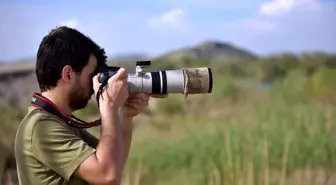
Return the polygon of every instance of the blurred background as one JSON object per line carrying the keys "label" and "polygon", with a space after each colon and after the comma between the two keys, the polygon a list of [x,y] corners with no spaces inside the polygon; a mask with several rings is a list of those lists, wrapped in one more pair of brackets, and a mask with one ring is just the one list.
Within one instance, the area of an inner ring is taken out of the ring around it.
{"label": "blurred background", "polygon": [[[205,0],[191,1],[163,0],[159,1],[149,0],[140,1],[74,0],[69,1],[29,0],[0,0],[0,180],[0,184],[17,185],[17,178],[13,153],[13,143],[16,129],[26,112],[33,92],[39,92],[34,71],[35,57],[39,43],[44,35],[57,26],[64,25],[76,28],[90,37],[107,50],[109,64],[126,67],[130,72],[135,72],[135,60],[152,59],[152,68],[148,71],[198,67],[207,66],[214,70],[214,86],[212,94],[183,96],[178,94],[163,100],[151,100],[150,111],[137,117],[130,157],[123,175],[123,185],[173,185],[177,184],[194,185],[314,185],[336,184],[336,7],[336,0],[239,0],[233,1]],[[86,108],[75,113],[79,117],[88,120],[98,117],[96,102],[92,101]],[[89,130],[99,137],[99,127]]]}

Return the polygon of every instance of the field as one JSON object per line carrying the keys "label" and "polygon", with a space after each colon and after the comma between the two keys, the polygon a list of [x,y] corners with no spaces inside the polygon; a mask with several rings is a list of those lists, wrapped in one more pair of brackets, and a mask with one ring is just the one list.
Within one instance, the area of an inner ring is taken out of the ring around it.
{"label": "field", "polygon": [[[178,183],[189,184],[304,184],[311,182],[315,184],[325,184],[328,180],[329,173],[333,172],[335,151],[333,130],[335,130],[335,110],[331,108],[319,107],[314,104],[299,104],[290,106],[286,104],[269,100],[265,102],[259,100],[254,102],[248,101],[240,102],[234,105],[222,105],[228,102],[222,102],[209,112],[205,111],[214,105],[204,107],[203,116],[194,116],[202,113],[177,116],[168,120],[163,117],[154,118],[148,123],[137,130],[129,164],[132,173],[127,175],[135,176],[140,172],[139,184],[174,184]],[[144,127],[150,124],[159,124],[164,128],[154,129],[150,126]],[[335,183],[334,179],[329,183]],[[313,181],[315,175],[317,180]]]}
{"label": "field", "polygon": [[[158,101],[149,115],[141,115],[136,120],[132,146],[129,159],[124,174],[123,185],[171,185],[175,184],[198,185],[311,185],[336,184],[336,134],[335,80],[336,72],[333,67],[336,62],[335,58],[319,54],[297,58],[291,55],[283,55],[249,63],[209,64],[199,61],[190,66],[209,66],[214,68],[214,90],[213,94],[190,95],[186,100],[183,95],[172,95],[167,99]],[[5,163],[12,160],[12,154],[11,143],[17,126],[24,113],[4,104],[0,109],[1,113],[0,118],[3,122],[0,137],[0,150],[6,152],[0,159],[0,169],[6,177]],[[79,117],[90,119],[97,116],[94,103],[89,105],[86,109],[76,112]],[[92,133],[99,135],[99,130],[91,129]],[[11,176],[15,180],[15,172]]]}

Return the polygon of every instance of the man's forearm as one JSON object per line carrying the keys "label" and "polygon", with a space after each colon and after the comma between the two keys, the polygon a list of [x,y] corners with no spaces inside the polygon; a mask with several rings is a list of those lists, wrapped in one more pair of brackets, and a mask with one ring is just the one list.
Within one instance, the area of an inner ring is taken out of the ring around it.
{"label": "man's forearm", "polygon": [[132,140],[133,124],[133,118],[131,117],[121,117],[121,124],[123,129],[122,134],[123,132],[124,151],[124,164],[125,166],[128,157],[131,145]]}
{"label": "man's forearm", "polygon": [[[132,140],[133,124],[133,118],[124,118],[120,117],[121,121],[122,129],[123,140],[124,156],[124,163],[126,163],[129,153],[131,145]],[[87,131],[83,131],[83,138],[85,142],[89,143],[91,147],[97,148],[97,147],[99,143],[99,139],[91,134]]]}
{"label": "man's forearm", "polygon": [[119,182],[121,177],[124,163],[123,164],[124,158],[124,145],[123,138],[121,130],[120,119],[117,110],[112,110],[108,107],[107,107],[101,111],[102,127],[100,139],[98,144],[96,153],[98,161],[104,166],[105,170],[109,170],[106,172],[112,174],[117,178]]}

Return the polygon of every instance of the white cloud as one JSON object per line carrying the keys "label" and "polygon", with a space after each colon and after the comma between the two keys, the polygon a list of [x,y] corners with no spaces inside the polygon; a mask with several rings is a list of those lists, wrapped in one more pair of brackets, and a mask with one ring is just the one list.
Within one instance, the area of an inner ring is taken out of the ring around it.
{"label": "white cloud", "polygon": [[319,7],[319,3],[316,1],[318,0],[274,0],[266,2],[260,5],[260,13],[266,15],[277,15],[285,13],[296,10],[300,8],[309,9],[318,9]]}
{"label": "white cloud", "polygon": [[60,26],[67,26],[71,28],[77,28],[79,23],[77,19],[67,19],[69,20],[65,20],[60,22]]}
{"label": "white cloud", "polygon": [[185,29],[188,23],[186,14],[183,10],[178,8],[175,8],[171,10],[162,14],[157,17],[151,18],[148,22],[151,27],[155,27],[156,28],[165,30],[174,28],[173,29],[181,31]]}
{"label": "white cloud", "polygon": [[[261,37],[265,37],[269,35],[275,36],[276,35],[282,35],[288,32],[289,26],[290,24],[292,27],[293,21],[296,24],[304,23],[310,15],[318,15],[323,14],[323,11],[316,11],[321,9],[319,3],[315,0],[272,0],[259,5],[259,14],[254,17],[250,17],[232,22],[224,23],[224,29],[229,30],[233,33],[242,33],[246,39],[256,39]],[[316,24],[317,20],[313,20],[309,25],[311,26]],[[298,28],[290,31],[293,32],[298,32]],[[283,15],[281,16],[274,16],[276,15]]]}
{"label": "white cloud", "polygon": [[224,24],[223,32],[225,32],[225,38],[231,42],[236,43],[251,49],[261,54],[276,53],[280,51],[288,51],[297,52],[319,50],[323,50],[329,52],[335,52],[336,50],[335,42],[336,36],[336,27],[333,19],[336,15],[336,10],[325,4],[319,4],[315,1],[301,0],[300,2],[296,1],[289,5],[277,4],[273,4],[273,8],[269,3],[269,9],[264,9],[264,13],[251,17],[226,24]]}

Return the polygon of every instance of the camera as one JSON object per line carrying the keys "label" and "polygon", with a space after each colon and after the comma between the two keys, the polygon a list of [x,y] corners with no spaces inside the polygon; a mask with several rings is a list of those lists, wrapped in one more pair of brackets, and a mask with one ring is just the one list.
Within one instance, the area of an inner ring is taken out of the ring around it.
{"label": "camera", "polygon": [[[192,68],[185,68],[173,70],[164,70],[149,72],[144,72],[142,68],[149,68],[151,65],[151,61],[137,61],[135,71],[134,73],[129,73],[127,78],[128,86],[129,93],[135,93],[164,94],[180,93],[183,94],[195,94],[212,93],[213,79],[211,68],[206,67]],[[115,74],[121,68],[116,66],[110,66],[106,65],[98,71],[100,73],[99,78],[99,83],[107,83],[107,80]]]}

